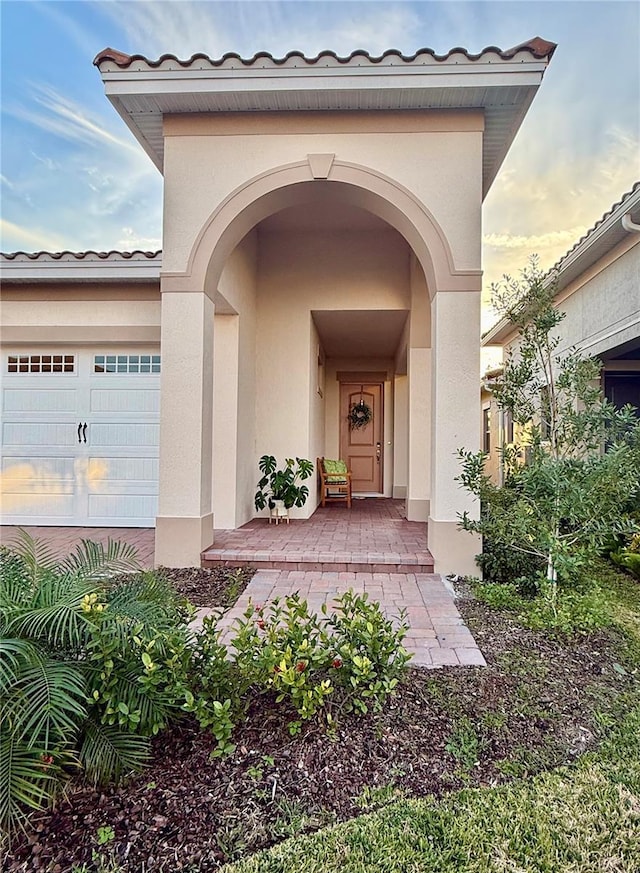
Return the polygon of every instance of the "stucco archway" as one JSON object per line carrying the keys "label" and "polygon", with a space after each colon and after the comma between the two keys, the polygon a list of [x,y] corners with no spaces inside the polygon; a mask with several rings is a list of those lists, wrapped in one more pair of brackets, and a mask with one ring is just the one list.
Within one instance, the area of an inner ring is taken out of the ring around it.
{"label": "stucco archway", "polygon": [[[332,155],[312,155],[306,160],[277,167],[258,175],[236,188],[219,204],[204,223],[193,244],[184,271],[162,271],[163,393],[161,416],[161,452],[160,513],[156,524],[161,541],[179,536],[190,554],[207,546],[212,531],[213,307],[224,268],[233,252],[250,231],[274,213],[313,201],[313,189],[317,182],[334,187],[339,199],[374,215],[401,235],[420,265],[431,301],[431,317],[438,326],[431,343],[418,343],[411,349],[410,408],[410,470],[420,469],[420,476],[410,475],[407,486],[428,481],[430,469],[432,484],[412,495],[407,489],[407,514],[412,520],[429,520],[430,544],[437,541],[436,558],[453,548],[459,502],[451,445],[474,444],[475,416],[477,325],[479,321],[479,270],[457,270],[446,235],[427,207],[410,191],[386,176],[364,166],[334,160]],[[462,395],[469,414],[469,438],[461,435],[459,405]],[[277,384],[291,381],[289,371]],[[191,440],[184,444],[185,423]],[[289,432],[285,421],[279,429]],[[304,349],[300,360],[309,358]]]}
{"label": "stucco archway", "polygon": [[274,212],[303,202],[306,188],[316,179],[325,180],[348,191],[349,202],[378,216],[401,234],[414,252],[424,272],[431,297],[438,291],[468,290],[471,276],[478,277],[478,271],[456,270],[450,247],[442,229],[429,210],[407,189],[392,179],[370,168],[333,159],[326,175],[314,175],[313,163],[310,159],[269,169],[241,185],[219,204],[203,226],[190,252],[187,268],[184,272],[163,272],[163,283],[166,290],[203,290],[213,296],[228,257],[240,240],[256,225]]}

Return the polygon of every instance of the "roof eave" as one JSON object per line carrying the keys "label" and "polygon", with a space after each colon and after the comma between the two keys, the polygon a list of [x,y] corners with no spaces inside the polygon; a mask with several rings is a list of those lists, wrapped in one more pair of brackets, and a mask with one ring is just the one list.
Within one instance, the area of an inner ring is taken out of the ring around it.
{"label": "roof eave", "polygon": [[[558,294],[603,255],[593,256],[594,249],[598,244],[611,237],[611,249],[615,244],[614,235],[621,228],[629,235],[638,232],[625,228],[623,221],[624,216],[631,216],[633,221],[640,208],[640,183],[636,183],[633,189],[602,219],[571,249],[560,259],[547,275],[547,284],[556,279]],[[507,318],[502,318],[483,335],[481,342],[482,347],[501,346],[515,333],[515,328]]]}
{"label": "roof eave", "polygon": [[42,252],[35,253],[15,252],[0,255],[0,278],[5,285],[16,283],[22,284],[29,283],[40,284],[44,283],[105,282],[159,282],[162,259],[161,252],[147,253],[138,252],[132,253],[110,252],[106,253],[90,252],[75,253],[71,252],[56,253]]}
{"label": "roof eave", "polygon": [[[204,55],[195,55],[187,61],[181,61],[172,55],[165,55],[156,61],[107,49],[97,55],[94,61],[102,77],[106,95],[156,166],[162,171],[163,164],[160,125],[163,113],[204,111],[194,106],[205,97],[209,105],[206,111],[229,111],[229,101],[241,107],[235,111],[272,111],[282,109],[282,95],[303,95],[298,104],[284,108],[294,110],[321,109],[355,111],[368,108],[363,95],[375,93],[384,109],[403,109],[403,95],[413,92],[419,105],[408,108],[468,110],[486,110],[491,107],[491,95],[503,94],[504,86],[517,88],[518,97],[513,104],[513,115],[505,132],[501,132],[495,155],[488,154],[483,179],[483,191],[486,195],[534,98],[556,45],[539,38],[505,51],[490,46],[475,56],[458,47],[442,57],[424,48],[408,58],[392,50],[375,59],[360,50],[345,59],[326,51],[311,60],[294,51],[279,60],[263,52],[248,60],[229,54],[216,61]],[[466,103],[451,99],[463,89],[486,89],[481,102]],[[442,103],[427,100],[427,94],[451,95]],[[330,94],[340,95],[339,105],[331,106]],[[176,100],[183,102],[184,108],[175,108]],[[145,119],[146,125],[139,125],[137,116]],[[135,100],[135,110],[125,104]]]}

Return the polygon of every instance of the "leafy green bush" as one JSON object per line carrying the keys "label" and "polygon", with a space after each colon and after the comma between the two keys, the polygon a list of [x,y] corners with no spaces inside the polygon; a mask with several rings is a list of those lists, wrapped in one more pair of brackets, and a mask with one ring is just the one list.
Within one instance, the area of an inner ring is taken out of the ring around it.
{"label": "leafy green bush", "polygon": [[23,822],[28,808],[39,808],[52,798],[65,778],[79,766],[92,781],[105,783],[143,765],[149,756],[149,739],[183,711],[194,711],[201,724],[207,724],[225,747],[229,737],[228,706],[210,697],[219,690],[213,678],[222,661],[215,629],[205,628],[195,641],[187,626],[192,611],[176,596],[169,584],[155,573],[141,573],[132,546],[111,542],[104,546],[86,541],[62,562],[23,532],[15,549],[0,551],[0,827],[6,831]]}
{"label": "leafy green bush", "polygon": [[627,571],[640,580],[640,531],[632,536],[627,546],[621,548],[611,553],[610,557],[615,564]]}
{"label": "leafy green bush", "polygon": [[[311,718],[323,704],[325,699],[333,690],[332,680],[325,675],[330,653],[326,650],[326,636],[316,615],[309,612],[307,604],[297,593],[282,600],[276,598],[268,607],[249,605],[242,620],[236,621],[233,645],[235,652],[235,664],[243,681],[260,689],[275,692],[277,702],[288,700],[302,720]],[[292,733],[299,731],[300,723],[294,720],[289,727]]]}
{"label": "leafy green bush", "polygon": [[336,611],[329,619],[322,620],[309,611],[307,603],[297,593],[282,600],[276,599],[267,607],[250,605],[235,627],[235,665],[243,682],[264,691],[275,692],[277,702],[286,700],[293,706],[299,718],[289,725],[293,735],[300,729],[300,720],[308,720],[323,708],[330,723],[333,717],[327,705],[329,697],[335,695],[337,707],[366,713],[370,705],[377,708],[394,689],[410,657],[401,644],[407,629],[403,619],[397,631],[381,611],[378,604],[368,602],[367,595],[356,595],[350,591],[336,599]]}
{"label": "leafy green bush", "polygon": [[503,609],[516,613],[519,621],[524,625],[533,629],[555,631],[565,634],[584,633],[610,624],[612,619],[606,599],[597,585],[592,583],[582,591],[561,588],[553,602],[544,591],[545,577],[540,580],[540,591],[534,595],[523,593],[519,579],[512,583],[489,583],[477,581],[474,585],[474,592],[479,599],[496,609]]}
{"label": "leafy green bush", "polygon": [[518,552],[500,542],[492,540],[489,536],[483,538],[483,552],[476,556],[476,562],[482,571],[483,577],[487,582],[507,584],[512,583],[518,578],[519,589],[527,591],[533,591],[537,583],[537,579],[543,563],[536,557]]}
{"label": "leafy green bush", "polygon": [[[367,593],[359,595],[350,590],[336,599],[335,610],[327,622],[331,632],[329,642],[339,657],[333,659],[332,666],[336,669],[335,682],[344,689],[343,695],[347,709],[366,713],[370,705],[377,712],[385,698],[393,692],[411,656],[401,645],[408,629],[404,612],[400,613],[398,629],[384,614],[378,603],[369,601]],[[327,608],[325,604],[322,611],[327,615]]]}

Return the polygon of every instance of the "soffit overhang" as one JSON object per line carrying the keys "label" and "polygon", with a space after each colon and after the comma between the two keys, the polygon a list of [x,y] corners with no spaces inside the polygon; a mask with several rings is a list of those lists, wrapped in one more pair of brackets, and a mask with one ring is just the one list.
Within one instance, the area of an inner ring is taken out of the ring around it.
{"label": "soffit overhang", "polygon": [[535,95],[556,46],[537,37],[508,51],[490,47],[475,55],[460,47],[440,56],[425,48],[408,57],[392,49],[376,58],[359,51],[343,59],[328,51],[310,59],[295,51],[278,60],[263,52],[247,60],[231,53],[217,60],[200,53],[185,61],[168,54],[156,60],[106,49],[93,60],[102,77],[106,95],[161,173],[164,154],[163,117],[170,114],[232,112],[358,111],[481,110],[486,123],[483,139],[483,189],[486,194],[501,165]]}
{"label": "soffit overhang", "polygon": [[[572,282],[612,251],[620,244],[634,237],[638,238],[638,231],[628,231],[623,224],[624,215],[628,215],[635,224],[640,224],[640,181],[634,187],[606,212],[602,217],[554,266],[547,275],[547,282],[557,281],[557,293],[561,292]],[[485,346],[502,346],[508,338],[514,334],[514,327],[508,319],[503,318],[484,335],[481,344]]]}

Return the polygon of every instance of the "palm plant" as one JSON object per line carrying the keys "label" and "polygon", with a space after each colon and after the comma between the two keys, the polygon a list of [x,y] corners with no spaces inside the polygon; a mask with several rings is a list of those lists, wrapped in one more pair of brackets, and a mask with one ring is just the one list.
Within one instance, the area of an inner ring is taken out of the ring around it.
{"label": "palm plant", "polygon": [[92,781],[105,781],[142,766],[148,754],[148,736],[162,728],[175,701],[164,684],[144,682],[151,651],[163,658],[170,650],[183,651],[188,637],[185,608],[162,579],[151,573],[141,573],[133,547],[110,540],[106,546],[86,541],[62,561],[22,531],[14,548],[0,552],[0,828],[6,832],[24,823],[28,809],[38,808],[49,802],[74,767],[81,767]]}

